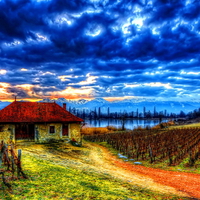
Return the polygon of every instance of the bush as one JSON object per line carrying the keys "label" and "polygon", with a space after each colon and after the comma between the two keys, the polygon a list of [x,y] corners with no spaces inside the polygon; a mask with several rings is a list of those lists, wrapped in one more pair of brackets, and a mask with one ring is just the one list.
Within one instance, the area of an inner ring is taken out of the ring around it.
{"label": "bush", "polygon": [[84,135],[93,135],[100,134],[104,134],[112,132],[111,130],[110,130],[106,127],[97,127],[99,128],[93,127],[83,127],[81,131],[81,134]]}
{"label": "bush", "polygon": [[117,131],[118,129],[114,126],[107,126],[106,128],[110,131]]}
{"label": "bush", "polygon": [[159,129],[162,128],[160,129],[164,128],[168,128],[170,126],[174,125],[174,122],[172,121],[168,121],[170,122],[164,122],[157,125],[152,128],[153,129]]}

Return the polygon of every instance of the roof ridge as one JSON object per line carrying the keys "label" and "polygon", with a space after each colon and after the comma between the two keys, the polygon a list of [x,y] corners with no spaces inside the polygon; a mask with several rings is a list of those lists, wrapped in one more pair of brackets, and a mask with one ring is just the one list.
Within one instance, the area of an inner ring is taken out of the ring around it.
{"label": "roof ridge", "polygon": [[84,120],[80,118],[71,113],[55,102],[19,102],[15,101],[10,104],[0,111],[0,122],[52,122],[80,122]]}

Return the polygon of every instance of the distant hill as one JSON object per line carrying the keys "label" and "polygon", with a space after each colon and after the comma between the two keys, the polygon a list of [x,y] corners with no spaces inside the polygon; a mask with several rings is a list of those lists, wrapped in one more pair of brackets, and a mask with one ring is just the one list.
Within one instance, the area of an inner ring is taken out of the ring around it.
{"label": "distant hill", "polygon": [[11,103],[12,102],[1,102],[0,100],[0,111],[2,109]]}
{"label": "distant hill", "polygon": [[[109,108],[111,113],[112,112],[125,112],[123,111],[130,112],[135,111],[136,112],[137,108],[139,112],[143,112],[145,106],[146,112],[150,111],[153,112],[155,108],[157,112],[163,111],[167,110],[167,113],[174,113],[179,114],[181,110],[182,111],[186,113],[187,113],[196,109],[200,108],[200,102],[188,102],[166,101],[161,101],[142,99],[143,100],[133,99],[127,99],[119,101],[113,101],[111,102],[106,100],[102,98],[98,98],[91,100],[80,99],[78,100],[71,100],[63,98],[58,98],[57,100],[53,100],[48,98],[43,100],[39,102],[54,102],[54,101],[61,106],[62,106],[63,102],[67,104],[67,109],[69,109],[69,107],[78,109],[92,110],[97,109],[101,106],[101,112],[107,112],[108,107]],[[0,109],[2,109],[11,103],[12,102],[0,102]]]}
{"label": "distant hill", "polygon": [[[186,102],[168,101],[164,101],[148,100],[144,99],[140,100],[136,99],[127,99],[119,101],[113,101],[111,102],[106,100],[102,98],[98,98],[91,100],[79,99],[81,100],[69,100],[64,98],[60,98],[54,101],[62,106],[63,102],[67,104],[67,109],[69,109],[69,107],[79,109],[91,110],[98,109],[98,107],[101,107],[101,112],[107,112],[108,107],[110,108],[110,112],[124,112],[124,111],[128,112],[135,111],[138,109],[139,112],[143,112],[144,106],[146,110],[146,112],[150,111],[153,112],[155,108],[157,112],[163,111],[167,110],[167,113],[175,113],[179,114],[181,110],[182,111],[186,113],[187,113],[196,109],[200,108],[200,102]],[[44,102],[48,102],[53,101],[55,100],[45,99]]]}

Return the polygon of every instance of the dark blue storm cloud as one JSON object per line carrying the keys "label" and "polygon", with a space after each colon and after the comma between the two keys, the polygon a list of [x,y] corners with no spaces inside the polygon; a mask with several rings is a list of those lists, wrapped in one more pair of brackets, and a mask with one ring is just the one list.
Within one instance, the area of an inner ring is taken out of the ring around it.
{"label": "dark blue storm cloud", "polygon": [[0,89],[1,97],[10,98],[15,94],[20,98],[60,97],[71,98],[90,97],[158,97],[167,98],[174,97],[178,99],[200,98],[198,92],[200,73],[200,2],[195,0],[164,0],[160,1],[152,0],[81,0],[77,1],[61,0],[0,0]]}

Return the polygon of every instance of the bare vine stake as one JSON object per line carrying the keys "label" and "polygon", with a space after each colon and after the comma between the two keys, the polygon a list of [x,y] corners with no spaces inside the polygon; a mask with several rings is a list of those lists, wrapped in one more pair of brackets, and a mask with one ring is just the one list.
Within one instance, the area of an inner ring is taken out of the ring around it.
{"label": "bare vine stake", "polygon": [[10,189],[11,189],[11,185],[7,182],[5,177],[4,176],[4,172],[2,172],[4,171],[0,172],[1,175],[2,173],[2,178],[4,185],[5,185]]}
{"label": "bare vine stake", "polygon": [[0,153],[0,167],[2,166],[3,160],[2,162],[3,157],[3,153],[1,151]]}
{"label": "bare vine stake", "polygon": [[10,160],[8,154],[8,145],[4,144],[3,149],[4,157],[5,155],[5,160],[7,164],[7,170],[11,169],[10,168]]}
{"label": "bare vine stake", "polygon": [[21,149],[18,149],[18,154],[17,167],[17,173],[19,179],[21,168]]}
{"label": "bare vine stake", "polygon": [[149,143],[149,154],[151,161],[152,164],[153,162],[153,156],[152,149]]}
{"label": "bare vine stake", "polygon": [[11,162],[12,170],[12,177],[14,177],[15,168],[14,164],[15,166],[14,160],[14,156],[12,154],[11,158]]}
{"label": "bare vine stake", "polygon": [[22,155],[21,151],[22,153],[21,149],[18,149],[18,158],[17,165],[17,169],[18,179],[20,175],[20,173],[21,173],[23,177],[23,178],[28,179],[28,178],[24,172],[22,171],[21,162],[21,153]]}
{"label": "bare vine stake", "polygon": [[11,157],[11,163],[12,173],[12,177],[14,177],[15,169],[15,156],[13,144],[9,145],[11,146],[11,151],[10,149]]}

